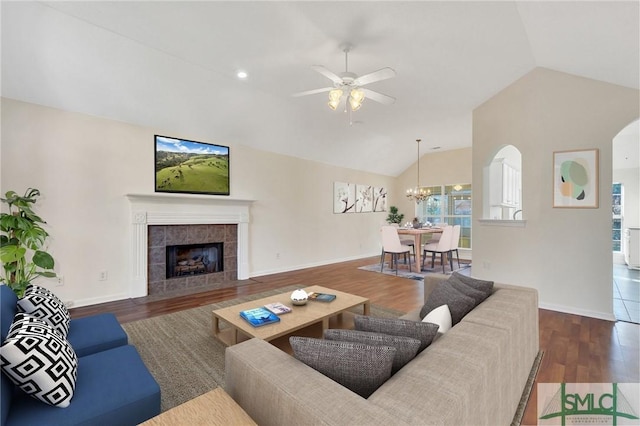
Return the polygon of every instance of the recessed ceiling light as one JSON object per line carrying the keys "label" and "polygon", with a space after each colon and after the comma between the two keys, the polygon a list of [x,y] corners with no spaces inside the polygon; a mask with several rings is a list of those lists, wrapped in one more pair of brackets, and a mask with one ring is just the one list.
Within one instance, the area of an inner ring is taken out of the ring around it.
{"label": "recessed ceiling light", "polygon": [[236,75],[240,79],[246,79],[248,76],[247,72],[242,70],[239,70]]}

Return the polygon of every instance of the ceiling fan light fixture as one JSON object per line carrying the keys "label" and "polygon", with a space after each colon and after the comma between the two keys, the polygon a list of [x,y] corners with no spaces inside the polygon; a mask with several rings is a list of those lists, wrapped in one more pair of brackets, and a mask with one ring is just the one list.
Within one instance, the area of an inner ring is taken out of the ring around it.
{"label": "ceiling fan light fixture", "polygon": [[329,100],[328,105],[332,110],[336,110],[340,102],[341,96],[342,98],[343,91],[339,89],[334,89],[329,92]]}
{"label": "ceiling fan light fixture", "polygon": [[357,88],[351,90],[350,95],[349,101],[350,105],[352,111],[357,111],[361,107],[365,97],[363,91]]}

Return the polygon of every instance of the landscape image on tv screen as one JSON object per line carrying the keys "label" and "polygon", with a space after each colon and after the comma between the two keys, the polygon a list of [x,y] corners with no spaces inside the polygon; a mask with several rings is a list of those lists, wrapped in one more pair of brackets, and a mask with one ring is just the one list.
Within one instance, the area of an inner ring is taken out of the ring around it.
{"label": "landscape image on tv screen", "polygon": [[198,194],[229,195],[230,191],[229,156],[229,147],[213,144],[155,135],[155,192],[191,193]]}

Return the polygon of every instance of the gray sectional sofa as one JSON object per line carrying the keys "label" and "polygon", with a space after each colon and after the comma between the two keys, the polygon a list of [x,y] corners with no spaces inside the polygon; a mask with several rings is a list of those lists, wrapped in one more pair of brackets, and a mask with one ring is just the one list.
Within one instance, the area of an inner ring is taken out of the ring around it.
{"label": "gray sectional sofa", "polygon": [[[268,343],[255,338],[226,349],[225,391],[260,425],[294,425],[312,424],[335,425],[505,425],[511,423],[539,348],[537,290],[501,284],[496,284],[491,295],[382,385],[366,400]],[[449,276],[433,274],[425,278],[425,301],[438,282],[446,280]],[[401,317],[420,321],[419,309]]]}

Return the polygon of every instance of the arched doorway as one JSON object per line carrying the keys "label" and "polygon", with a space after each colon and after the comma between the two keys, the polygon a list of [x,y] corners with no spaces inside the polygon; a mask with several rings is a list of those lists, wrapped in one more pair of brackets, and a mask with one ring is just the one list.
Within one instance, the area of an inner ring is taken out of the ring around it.
{"label": "arched doorway", "polygon": [[612,224],[613,284],[613,294],[614,312],[616,319],[629,322],[640,323],[640,269],[640,252],[640,121],[637,120],[624,128],[614,138],[612,142],[612,198],[611,202]]}
{"label": "arched doorway", "polygon": [[484,208],[483,215],[484,219],[503,220],[509,220],[522,219],[522,183],[521,179],[522,173],[522,157],[520,152],[514,145],[506,145],[501,148],[493,157],[486,168],[484,173],[486,181],[484,187],[489,189],[483,198],[483,204]]}

